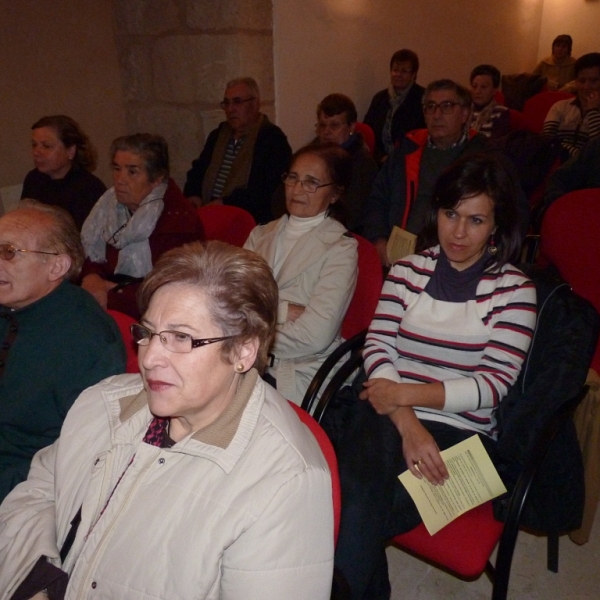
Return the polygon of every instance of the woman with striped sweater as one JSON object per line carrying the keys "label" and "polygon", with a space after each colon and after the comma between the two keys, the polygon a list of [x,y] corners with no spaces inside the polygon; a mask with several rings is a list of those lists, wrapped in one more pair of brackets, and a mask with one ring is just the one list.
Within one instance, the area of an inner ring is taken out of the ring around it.
{"label": "woman with striped sweater", "polygon": [[439,452],[477,433],[493,458],[496,431],[494,410],[516,380],[530,344],[536,319],[535,285],[509,262],[517,257],[521,242],[512,179],[497,157],[469,156],[451,165],[438,180],[427,225],[419,237],[420,252],[395,263],[387,277],[365,345],[364,358],[367,380],[354,409],[338,447],[344,503],[336,563],[350,583],[353,599],[388,599],[390,594],[384,543],[392,536],[411,530],[420,522],[419,513],[396,475],[407,469],[435,485],[443,485],[449,474]]}

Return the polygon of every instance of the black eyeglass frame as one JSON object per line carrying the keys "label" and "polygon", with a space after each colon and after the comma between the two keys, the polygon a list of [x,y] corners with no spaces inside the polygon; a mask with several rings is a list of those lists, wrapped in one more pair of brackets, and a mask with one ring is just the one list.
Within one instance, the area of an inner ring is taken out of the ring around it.
{"label": "black eyeglass frame", "polygon": [[[10,244],[0,244],[0,257],[2,260],[11,261],[15,256],[17,252],[24,253],[33,253],[57,256],[61,253],[55,252],[42,251],[23,249],[17,248]],[[7,251],[10,256],[8,257],[4,255]]]}
{"label": "black eyeglass frame", "polygon": [[[196,348],[233,338],[235,336],[227,336],[212,338],[194,338],[189,334],[174,330],[165,330],[158,332],[154,332],[147,327],[139,323],[134,323],[130,325],[130,330],[133,340],[136,345],[146,346],[150,344],[153,336],[158,336],[161,343],[168,351],[175,353],[189,353],[187,352],[177,352],[169,349],[165,344],[161,334],[168,333],[185,336],[191,340],[191,346],[189,352]],[[149,337],[145,337],[138,339],[134,332],[140,329],[149,333]]]}
{"label": "black eyeglass frame", "polygon": [[431,115],[435,114],[436,110],[439,108],[442,114],[452,114],[456,106],[462,106],[462,102],[456,102],[448,100],[438,103],[431,101],[422,103],[423,113],[427,115]]}

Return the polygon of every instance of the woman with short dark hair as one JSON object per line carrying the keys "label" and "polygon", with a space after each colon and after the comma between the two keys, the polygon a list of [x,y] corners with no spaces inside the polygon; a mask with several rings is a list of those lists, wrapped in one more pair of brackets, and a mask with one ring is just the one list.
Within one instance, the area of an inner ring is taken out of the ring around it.
{"label": "woman with short dark hair", "polygon": [[82,240],[87,258],[83,271],[82,287],[90,292],[103,307],[118,310],[134,317],[139,318],[135,296],[139,283],[152,268],[154,262],[167,250],[203,237],[201,225],[196,210],[169,176],[169,158],[167,142],[160,136],[147,133],[139,133],[114,139],[110,152],[114,184],[97,202],[82,228]]}
{"label": "woman with short dark hair", "polygon": [[552,41],[552,54],[541,61],[534,70],[533,73],[547,78],[547,86],[549,90],[558,90],[566,85],[575,79],[575,58],[571,56],[573,40],[571,36],[567,34],[560,34]]}
{"label": "woman with short dark hair", "polygon": [[333,568],[333,519],[331,475],[317,442],[283,397],[260,378],[275,329],[278,289],[267,263],[254,253],[219,242],[190,244],[163,254],[140,288],[141,322],[132,326],[141,374],[112,376],[82,393],[67,415],[59,441],[36,454],[27,480],[8,496],[0,508],[0,597],[5,598],[79,598],[94,592],[106,598],[204,599],[237,598],[248,600],[327,600],[330,594]]}
{"label": "woman with short dark hair", "polygon": [[31,198],[46,204],[59,206],[71,214],[79,230],[99,197],[106,191],[106,187],[102,181],[92,173],[96,167],[96,152],[88,137],[76,121],[65,115],[53,115],[41,118],[32,125],[32,156],[36,167],[25,176],[21,198]]}

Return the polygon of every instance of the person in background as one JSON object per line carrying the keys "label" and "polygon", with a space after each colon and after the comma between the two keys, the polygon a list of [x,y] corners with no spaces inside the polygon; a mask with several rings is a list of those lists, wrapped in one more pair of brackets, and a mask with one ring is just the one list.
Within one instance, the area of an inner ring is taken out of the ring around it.
{"label": "person in background", "polygon": [[546,77],[548,90],[558,90],[572,81],[575,77],[575,58],[571,56],[573,43],[571,35],[566,34],[561,34],[554,39],[552,45],[552,54],[541,61],[534,69],[533,74]]}
{"label": "person in background", "polygon": [[271,203],[273,195],[281,182],[281,176],[289,164],[291,149],[283,131],[271,122],[266,115],[260,112],[260,92],[256,81],[248,76],[227,82],[221,107],[225,114],[226,120],[210,133],[199,158],[193,161],[184,188],[184,195],[198,206],[214,203],[237,206],[251,213],[257,223],[266,223],[273,219]]}
{"label": "person in background", "polygon": [[424,95],[421,110],[424,114],[427,129],[420,129],[407,134],[382,167],[374,183],[372,191],[364,206],[364,234],[377,248],[384,268],[390,266],[387,254],[387,242],[393,227],[397,225],[416,235],[421,230],[430,206],[431,196],[437,178],[444,168],[463,154],[481,151],[485,146],[487,141],[484,135],[466,129],[471,109],[471,96],[468,90],[451,80],[444,79],[430,83]]}
{"label": "person in background", "polygon": [[97,157],[96,152],[89,139],[76,121],[65,115],[54,115],[41,118],[32,125],[32,154],[35,168],[27,174],[24,180],[21,198],[35,199],[46,204],[58,206],[68,211],[73,218],[79,231],[97,199],[107,190],[105,184],[91,172],[96,168]]}
{"label": "person in background", "polygon": [[387,89],[382,90],[375,95],[364,118],[364,123],[370,126],[374,131],[376,142],[375,153],[374,157],[379,163],[383,162],[406,132],[425,127],[425,123],[421,106],[424,88],[416,83],[419,66],[419,60],[417,54],[411,50],[403,49],[394,53],[390,61],[390,84]]}
{"label": "person in background", "polygon": [[353,600],[389,600],[390,594],[385,547],[390,537],[410,531],[422,521],[415,505],[397,476],[406,470],[436,486],[445,484],[449,471],[439,452],[477,434],[493,459],[497,432],[495,410],[516,381],[530,345],[536,321],[536,293],[534,284],[510,263],[519,259],[521,236],[514,181],[504,162],[491,155],[463,156],[442,173],[437,182],[424,229],[417,242],[417,253],[396,262],[388,274],[363,350],[364,366],[368,379],[360,390],[353,386],[354,396],[344,410],[344,428],[334,441],[339,464],[343,503],[335,563],[349,582]]}
{"label": "person in background", "polygon": [[584,147],[590,139],[600,136],[600,53],[595,52],[581,56],[575,63],[575,74],[577,93],[577,98],[562,100],[554,104],[550,109],[544,123],[542,134],[555,138],[562,144],[564,159],[574,156]]}
{"label": "person in background", "polygon": [[268,374],[283,396],[300,405],[307,389],[318,368],[341,342],[341,325],[355,288],[357,275],[357,242],[336,218],[338,211],[343,212],[343,195],[350,182],[351,159],[347,152],[334,143],[303,147],[293,155],[289,171],[284,177],[287,212],[283,217],[264,226],[257,226],[251,233],[244,247],[261,255],[271,267],[279,289],[279,304],[276,334]]}
{"label": "person in background", "polygon": [[196,209],[184,196],[174,181],[169,178],[169,158],[167,142],[160,136],[147,133],[139,133],[114,139],[110,152],[114,185],[97,202],[82,228],[82,240],[86,255],[81,286],[96,298],[102,307],[118,310],[138,319],[136,293],[140,283],[150,270],[157,259],[166,251],[183,244],[203,238],[203,231]]}
{"label": "person in background", "polygon": [[362,207],[365,200],[370,194],[373,182],[378,172],[378,167],[365,144],[362,135],[355,130],[357,118],[357,112],[353,101],[348,97],[342,94],[337,93],[326,96],[317,107],[317,117],[318,121],[316,127],[317,139],[320,144],[335,143],[339,145],[349,153],[352,159],[352,176],[349,184],[344,193],[344,202],[347,214],[345,224],[349,230],[359,233],[362,226],[361,219]]}
{"label": "person in background", "polygon": [[16,209],[0,217],[0,501],[20,482],[25,480],[34,454],[57,439],[66,414],[78,395],[86,388],[111,375],[125,372],[125,349],[115,321],[84,290],[68,281],[77,277],[84,259],[79,233],[71,216],[63,209],[26,199]]}
{"label": "person in background", "polygon": [[139,347],[140,374],[114,376],[83,392],[67,415],[59,440],[36,455],[28,479],[7,497],[0,508],[0,599],[53,597],[62,588],[66,600],[95,596],[114,599],[161,599],[328,600],[332,584],[334,532],[331,475],[318,443],[286,400],[258,376],[267,363],[277,315],[277,287],[267,263],[254,253],[219,242],[195,242],[164,254],[140,288],[141,323],[132,325],[132,334]]}
{"label": "person in background", "polygon": [[470,74],[471,94],[473,104],[469,128],[482,134],[489,138],[497,138],[508,134],[510,129],[510,113],[507,107],[498,104],[494,96],[499,89],[501,77],[500,71],[492,65],[483,64],[474,68]]}

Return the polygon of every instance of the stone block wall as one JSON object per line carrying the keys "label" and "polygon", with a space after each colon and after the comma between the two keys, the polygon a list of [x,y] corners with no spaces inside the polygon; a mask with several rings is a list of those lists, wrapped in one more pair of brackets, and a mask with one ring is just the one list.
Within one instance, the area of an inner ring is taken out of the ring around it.
{"label": "stone block wall", "polygon": [[226,82],[237,77],[250,76],[256,79],[261,90],[262,110],[274,120],[273,22],[271,0],[113,0],[117,48],[119,55],[128,132],[145,131],[162,134],[169,143],[172,176],[182,186],[192,160],[198,156],[208,134],[224,117],[218,104],[222,100]]}

